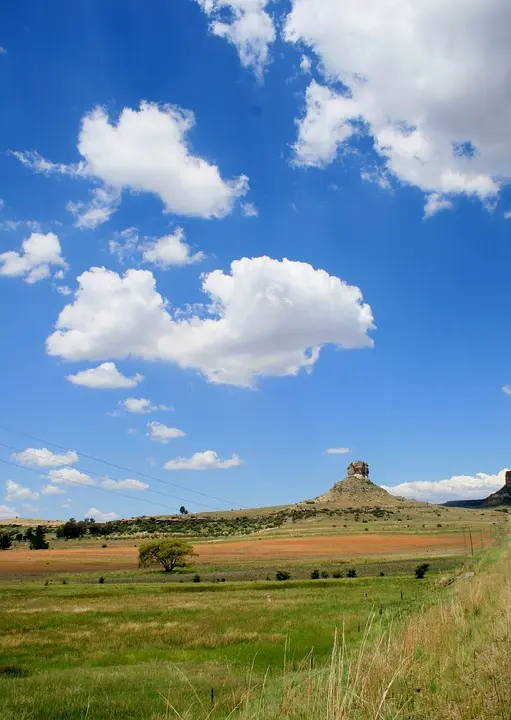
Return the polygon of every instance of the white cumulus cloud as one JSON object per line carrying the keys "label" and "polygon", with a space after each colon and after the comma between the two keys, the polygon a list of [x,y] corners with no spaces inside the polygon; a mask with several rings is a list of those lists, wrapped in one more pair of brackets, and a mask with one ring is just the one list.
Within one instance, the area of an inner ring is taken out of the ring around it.
{"label": "white cumulus cloud", "polygon": [[328,449],[324,451],[324,454],[334,455],[347,454],[351,452],[352,451],[348,448],[338,447],[340,448],[328,448]]}
{"label": "white cumulus cloud", "polygon": [[58,485],[65,485],[67,484],[72,485],[91,486],[96,485],[95,479],[83,472],[82,472],[75,468],[67,467],[51,470],[49,470],[48,477],[51,483]]}
{"label": "white cumulus cloud", "polygon": [[41,468],[56,467],[73,464],[79,461],[78,455],[73,449],[61,454],[55,453],[45,448],[27,448],[27,450],[14,454],[16,461],[26,466],[33,466]]}
{"label": "white cumulus cloud", "polygon": [[52,266],[67,266],[61,254],[61,247],[58,237],[52,232],[45,234],[33,232],[30,237],[22,242],[20,251],[8,251],[0,254],[0,275],[11,277],[22,277],[26,283],[31,284],[35,283],[50,276]]}
{"label": "white cumulus cloud", "polygon": [[9,479],[6,482],[6,494],[5,499],[14,501],[24,499],[35,499],[39,498],[39,493],[31,490]]}
{"label": "white cumulus cloud", "polygon": [[443,2],[434,0],[293,0],[285,22],[284,38],[302,50],[304,46],[316,55],[323,73],[323,87],[312,82],[307,93],[306,112],[299,124],[296,158],[301,164],[319,166],[333,161],[339,150],[348,144],[354,131],[371,137],[382,164],[400,181],[421,188],[429,197],[426,213],[447,208],[446,203],[454,196],[462,194],[479,197],[485,204],[492,205],[499,189],[511,175],[511,143],[509,139],[509,123],[511,119],[509,28],[511,24],[511,6],[507,0]]}
{"label": "white cumulus cloud", "polygon": [[270,46],[275,41],[276,33],[273,21],[266,9],[269,4],[269,0],[196,0],[207,15],[213,19],[210,25],[210,29],[212,33],[229,41],[235,46],[243,66],[253,68],[257,76],[261,78],[264,67],[270,58]]}
{"label": "white cumulus cloud", "polygon": [[242,465],[244,461],[234,453],[230,459],[222,459],[218,457],[217,453],[211,450],[206,451],[195,453],[189,458],[179,458],[167,461],[164,466],[166,470],[199,470],[222,469],[227,469]]}
{"label": "white cumulus cloud", "polygon": [[121,198],[121,193],[117,188],[99,187],[93,189],[90,193],[90,199],[88,203],[76,202],[71,201],[67,203],[67,210],[75,216],[75,226],[84,229],[92,229],[108,221],[118,208]]}
{"label": "white cumulus cloud", "polygon": [[113,362],[105,362],[96,367],[86,370],[80,371],[73,375],[66,376],[67,380],[74,384],[94,389],[108,389],[131,388],[135,387],[143,380],[143,376],[139,374],[129,377],[122,375]]}
{"label": "white cumulus cloud", "polygon": [[114,512],[105,512],[91,506],[84,515],[84,517],[92,518],[97,521],[102,522],[106,522],[116,520],[119,516]]}
{"label": "white cumulus cloud", "polygon": [[498,474],[477,473],[473,476],[461,475],[438,481],[419,481],[403,483],[392,487],[388,486],[383,486],[387,491],[395,495],[435,503],[441,503],[453,500],[483,499],[504,486],[506,469],[502,469]]}
{"label": "white cumulus cloud", "polygon": [[154,264],[166,269],[173,266],[183,266],[200,262],[206,257],[202,251],[191,253],[190,247],[185,241],[185,234],[183,229],[178,227],[173,234],[167,235],[147,243],[143,249],[143,261]]}
{"label": "white cumulus cloud", "polygon": [[101,482],[101,486],[106,489],[113,490],[120,490],[143,491],[149,488],[148,484],[135,479],[114,480],[109,478],[104,478]]}
{"label": "white cumulus cloud", "polygon": [[0,519],[12,519],[18,517],[19,515],[18,511],[14,508],[10,506],[4,504],[0,504]]}
{"label": "white cumulus cloud", "polygon": [[318,359],[322,345],[330,344],[347,349],[372,347],[373,342],[367,333],[374,328],[371,308],[364,302],[360,289],[305,263],[261,257],[233,261],[229,275],[218,269],[202,276],[202,289],[211,301],[197,314],[174,309],[157,293],[155,279],[151,271],[129,270],[122,276],[102,268],[92,268],[78,277],[79,288],[72,303],[63,308],[57,320],[55,332],[47,339],[47,353],[69,360],[96,360],[132,357],[173,362],[184,368],[195,368],[213,382],[251,387],[260,376],[296,375],[302,369],[311,369]]}
{"label": "white cumulus cloud", "polygon": [[143,398],[128,398],[119,403],[119,407],[128,412],[136,414],[147,414],[156,411],[167,411],[173,409],[163,404],[157,405],[153,405],[149,399]]}
{"label": "white cumulus cloud", "polygon": [[35,152],[17,152],[11,153],[22,163],[36,172],[47,174],[62,174],[78,178],[84,178],[103,184],[92,190],[90,203],[68,203],[68,209],[77,217],[77,224],[82,227],[93,227],[106,221],[115,210],[123,190],[153,193],[160,198],[166,211],[180,215],[220,219],[231,212],[238,199],[248,192],[248,178],[243,175],[230,180],[223,179],[217,166],[192,153],[187,138],[196,121],[193,113],[177,106],[142,102],[138,109],[124,108],[116,121],[111,122],[105,110],[99,106],[83,117],[78,140],[78,150],[83,159],[78,164],[70,165],[48,161]]}
{"label": "white cumulus cloud", "polygon": [[164,444],[167,444],[169,440],[184,437],[185,433],[180,429],[169,427],[164,424],[157,422],[151,422],[147,424],[148,431],[147,435],[154,441]]}
{"label": "white cumulus cloud", "polygon": [[41,494],[46,495],[56,495],[63,494],[66,492],[63,490],[57,485],[48,484],[48,485],[43,486],[41,490]]}

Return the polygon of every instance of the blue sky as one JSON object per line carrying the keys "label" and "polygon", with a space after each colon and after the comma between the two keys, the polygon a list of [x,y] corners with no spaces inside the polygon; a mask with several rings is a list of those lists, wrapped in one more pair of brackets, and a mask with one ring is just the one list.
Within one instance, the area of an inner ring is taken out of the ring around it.
{"label": "blue sky", "polygon": [[500,486],[508,460],[511,396],[502,389],[511,383],[509,317],[511,175],[509,48],[510,9],[503,0],[475,4],[463,0],[465,25],[458,27],[454,10],[432,2],[331,1],[197,0],[21,1],[1,8],[0,225],[0,460],[5,495],[0,501],[2,516],[83,517],[93,508],[97,518],[166,512],[183,504],[192,509],[274,505],[314,497],[344,476],[347,463],[360,458],[370,463],[372,480],[409,496],[437,500],[484,496]]}

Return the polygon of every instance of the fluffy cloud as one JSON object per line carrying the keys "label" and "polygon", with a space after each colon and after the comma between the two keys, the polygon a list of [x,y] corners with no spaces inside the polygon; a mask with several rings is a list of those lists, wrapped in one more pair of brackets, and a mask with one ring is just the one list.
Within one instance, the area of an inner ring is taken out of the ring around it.
{"label": "fluffy cloud", "polygon": [[[262,76],[263,69],[269,58],[270,45],[274,42],[276,34],[273,22],[266,9],[269,4],[268,0],[197,0],[206,14],[214,19],[209,26],[212,33],[231,42],[236,48],[243,66],[252,67],[258,77]],[[229,16],[226,22],[225,18],[225,12]]]}
{"label": "fluffy cloud", "polygon": [[78,224],[83,227],[93,227],[108,219],[117,206],[122,191],[149,192],[160,197],[166,211],[186,216],[211,217],[221,218],[230,213],[237,199],[248,192],[248,179],[242,175],[232,180],[223,180],[218,167],[190,152],[187,136],[196,123],[193,113],[176,106],[142,102],[138,110],[124,108],[116,123],[111,123],[104,109],[98,107],[82,119],[78,142],[78,149],[83,159],[78,164],[70,165],[48,161],[35,152],[16,152],[12,153],[21,163],[37,172],[48,174],[60,174],[103,182],[102,186],[92,191],[90,204],[68,203],[68,209],[76,215]]}
{"label": "fluffy cloud", "polygon": [[222,469],[227,469],[242,465],[244,461],[234,453],[231,458],[224,460],[218,457],[217,453],[211,450],[202,452],[196,453],[189,458],[178,458],[167,462],[164,466],[166,470],[199,470]]}
{"label": "fluffy cloud", "polygon": [[511,65],[506,28],[511,24],[511,6],[506,0],[462,1],[452,4],[433,0],[361,0],[355,3],[350,0],[292,0],[292,8],[285,21],[284,38],[302,48],[305,44],[315,54],[323,71],[325,86],[320,90],[312,83],[308,90],[306,114],[300,123],[296,157],[302,164],[319,165],[333,161],[338,148],[346,145],[354,130],[370,136],[382,163],[401,181],[418,187],[428,194],[437,194],[436,210],[446,207],[440,201],[457,194],[477,196],[484,202],[490,202],[511,173],[511,144],[509,140],[509,124],[511,117],[511,97],[508,86]]}
{"label": "fluffy cloud", "polygon": [[88,203],[76,202],[68,202],[67,206],[67,210],[75,216],[75,226],[84,229],[92,229],[108,221],[115,212],[120,204],[121,194],[117,188],[99,187],[92,190],[90,194],[90,200]]}
{"label": "fluffy cloud", "polygon": [[120,490],[143,491],[149,488],[149,485],[135,479],[113,480],[109,478],[106,478],[101,481],[101,486],[106,489],[115,490]]}
{"label": "fluffy cloud", "polygon": [[19,514],[15,508],[2,504],[0,504],[0,519],[11,519],[15,518],[19,516]]}
{"label": "fluffy cloud", "polygon": [[28,488],[21,485],[11,480],[6,480],[6,494],[5,499],[8,500],[33,499],[39,498],[39,493],[33,491]]}
{"label": "fluffy cloud", "polygon": [[355,130],[355,126],[351,119],[354,112],[354,104],[352,100],[335,92],[313,80],[306,91],[306,114],[298,124],[298,138],[294,146],[295,164],[302,166],[309,166],[322,167],[332,162],[338,153],[341,143],[351,137]]}
{"label": "fluffy cloud", "polygon": [[26,283],[32,284],[50,276],[51,266],[67,266],[61,254],[61,247],[58,237],[52,232],[45,234],[33,232],[30,237],[22,242],[20,251],[8,251],[0,254],[0,275],[11,277],[22,277]]}
{"label": "fluffy cloud", "polygon": [[511,395],[511,385],[506,385],[502,387],[502,390],[505,394],[510,395]]}
{"label": "fluffy cloud", "polygon": [[54,495],[63,494],[66,492],[60,488],[60,487],[56,485],[48,484],[41,489],[41,494],[46,495]]}
{"label": "fluffy cloud", "polygon": [[394,495],[436,503],[441,503],[451,500],[481,499],[498,490],[505,484],[505,468],[495,475],[483,473],[477,473],[473,476],[454,476],[448,479],[437,481],[420,481],[404,483],[392,487],[384,486],[385,489]]}
{"label": "fluffy cloud", "polygon": [[154,264],[164,268],[168,268],[172,266],[182,266],[200,262],[206,257],[202,251],[192,254],[190,250],[190,246],[185,242],[185,234],[183,229],[179,227],[173,234],[164,236],[146,244],[143,250],[143,261]]}
{"label": "fluffy cloud", "polygon": [[77,454],[74,450],[70,450],[63,454],[54,453],[45,448],[35,449],[37,448],[29,448],[24,451],[18,453],[14,456],[16,461],[26,466],[33,466],[41,468],[56,467],[77,463],[79,458]]}
{"label": "fluffy cloud", "polygon": [[96,508],[92,507],[87,510],[83,517],[91,517],[97,521],[101,522],[105,522],[112,521],[118,519],[118,515],[114,512],[104,512]]}
{"label": "fluffy cloud", "polygon": [[67,484],[74,485],[91,486],[96,485],[95,479],[89,476],[89,475],[74,468],[68,467],[61,468],[49,471],[48,476],[51,483],[58,485],[63,485]]}
{"label": "fluffy cloud", "polygon": [[138,385],[143,379],[143,375],[137,374],[132,377],[127,377],[121,374],[113,362],[105,362],[94,368],[78,372],[74,375],[65,376],[67,380],[74,384],[95,389],[107,389],[132,388]]}
{"label": "fluffy cloud", "polygon": [[157,405],[153,405],[150,400],[143,398],[127,398],[127,399],[119,403],[119,407],[130,413],[141,414],[147,414],[157,410],[166,411],[171,410],[171,408],[163,404]]}
{"label": "fluffy cloud", "polygon": [[351,452],[352,451],[348,448],[344,448],[340,447],[342,448],[330,448],[324,451],[324,454],[335,455],[347,454]]}
{"label": "fluffy cloud", "polygon": [[300,61],[300,69],[306,74],[310,73],[312,66],[312,62],[310,58],[306,55],[302,55]]}
{"label": "fluffy cloud", "polygon": [[196,314],[172,309],[156,290],[155,278],[150,271],[129,270],[122,276],[102,268],[92,268],[78,277],[79,288],[74,301],[63,309],[56,322],[56,330],[47,340],[47,353],[69,360],[93,360],[133,357],[174,362],[180,366],[199,370],[212,382],[251,386],[259,376],[297,375],[301,368],[310,369],[318,359],[322,345],[331,344],[348,349],[373,346],[373,342],[367,333],[374,328],[372,314],[359,289],[305,263],[262,257],[233,261],[229,275],[218,269],[202,276],[202,289],[211,302]]}
{"label": "fluffy cloud", "polygon": [[151,422],[146,425],[149,431],[147,434],[152,440],[166,445],[170,439],[177,439],[185,436],[185,433],[180,429],[168,427],[164,424],[156,422]]}

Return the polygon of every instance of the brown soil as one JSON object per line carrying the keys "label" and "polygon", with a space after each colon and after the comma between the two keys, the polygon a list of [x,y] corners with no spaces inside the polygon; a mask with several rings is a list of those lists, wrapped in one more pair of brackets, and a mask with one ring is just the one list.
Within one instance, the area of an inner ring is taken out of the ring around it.
{"label": "brown soil", "polygon": [[[195,551],[198,555],[197,562],[201,564],[252,564],[271,561],[308,562],[316,560],[345,560],[353,558],[389,557],[407,557],[450,554],[461,554],[467,551],[463,534],[458,533],[431,535],[377,535],[373,534],[329,537],[293,538],[204,543],[195,545]],[[132,545],[112,545],[107,548],[89,547],[69,547],[37,551],[14,549],[0,553],[0,578],[27,575],[44,575],[57,572],[100,572],[116,570],[133,570],[137,568],[137,548]],[[485,546],[490,545],[491,537],[489,533],[484,537]],[[477,550],[481,541],[479,536]]]}

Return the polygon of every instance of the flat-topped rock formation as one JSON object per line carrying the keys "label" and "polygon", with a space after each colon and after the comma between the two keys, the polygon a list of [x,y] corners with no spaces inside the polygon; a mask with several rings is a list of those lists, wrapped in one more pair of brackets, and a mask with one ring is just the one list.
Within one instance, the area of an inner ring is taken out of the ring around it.
{"label": "flat-topped rock formation", "polygon": [[315,499],[317,503],[330,505],[336,507],[389,507],[402,506],[406,504],[419,504],[414,501],[408,501],[394,496],[381,487],[372,482],[369,478],[369,465],[363,461],[355,461],[348,466],[346,476],[343,480],[336,482],[332,488]]}

